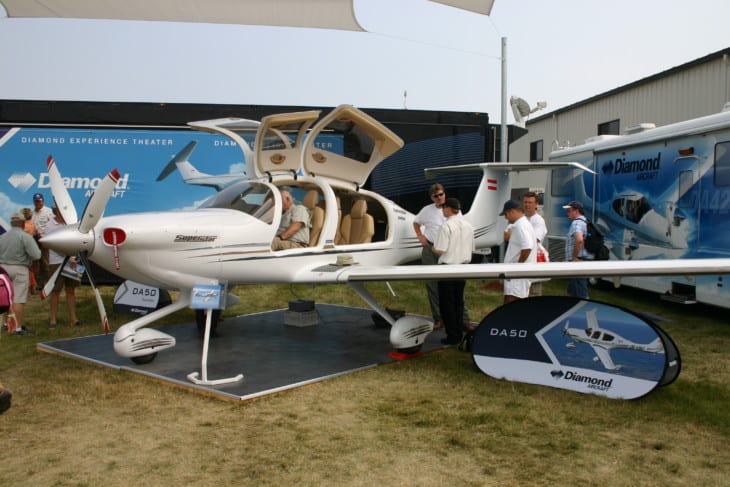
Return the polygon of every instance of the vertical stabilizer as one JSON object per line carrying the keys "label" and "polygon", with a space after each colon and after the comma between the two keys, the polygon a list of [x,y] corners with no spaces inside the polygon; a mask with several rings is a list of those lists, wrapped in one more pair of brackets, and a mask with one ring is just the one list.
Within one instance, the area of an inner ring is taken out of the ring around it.
{"label": "vertical stabilizer", "polygon": [[570,166],[591,172],[588,168],[577,163],[540,163],[519,162],[515,163],[482,163],[426,169],[426,174],[429,178],[442,174],[447,174],[471,172],[481,172],[482,176],[470,210],[463,216],[473,225],[475,232],[475,247],[480,248],[496,246],[503,242],[503,234],[507,224],[505,218],[499,215],[505,202],[510,199],[512,188],[512,174],[519,171],[532,170],[547,170]]}

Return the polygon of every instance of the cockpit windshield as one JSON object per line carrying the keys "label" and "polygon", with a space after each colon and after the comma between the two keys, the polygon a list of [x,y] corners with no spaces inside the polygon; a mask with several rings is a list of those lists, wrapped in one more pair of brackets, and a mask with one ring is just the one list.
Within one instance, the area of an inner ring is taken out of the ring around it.
{"label": "cockpit windshield", "polygon": [[199,208],[221,208],[238,210],[257,218],[269,224],[273,222],[273,212],[275,203],[274,196],[270,187],[265,184],[254,182],[240,182],[222,190],[202,203]]}

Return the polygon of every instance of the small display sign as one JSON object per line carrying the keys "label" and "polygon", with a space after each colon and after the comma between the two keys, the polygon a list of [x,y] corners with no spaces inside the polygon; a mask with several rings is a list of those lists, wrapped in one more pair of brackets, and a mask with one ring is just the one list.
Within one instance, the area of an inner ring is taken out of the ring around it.
{"label": "small display sign", "polygon": [[197,285],[192,288],[191,295],[191,303],[190,307],[193,309],[223,309],[225,295],[223,291],[223,286],[219,285]]}

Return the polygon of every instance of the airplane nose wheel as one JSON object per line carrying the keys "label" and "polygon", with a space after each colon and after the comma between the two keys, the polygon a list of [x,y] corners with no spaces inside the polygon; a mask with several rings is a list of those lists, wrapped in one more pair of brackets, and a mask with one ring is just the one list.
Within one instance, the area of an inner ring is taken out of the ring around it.
{"label": "airplane nose wheel", "polygon": [[131,357],[131,359],[135,364],[140,365],[151,363],[156,358],[157,354],[157,352],[141,356]]}

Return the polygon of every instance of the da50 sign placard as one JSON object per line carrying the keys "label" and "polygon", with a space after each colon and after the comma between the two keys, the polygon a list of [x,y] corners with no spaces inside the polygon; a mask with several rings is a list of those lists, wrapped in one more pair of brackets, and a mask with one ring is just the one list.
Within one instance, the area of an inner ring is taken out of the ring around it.
{"label": "da50 sign placard", "polygon": [[120,285],[115,294],[113,308],[116,313],[143,316],[157,309],[171,304],[171,298],[168,292],[159,288],[149,286],[127,280]]}
{"label": "da50 sign placard", "polygon": [[475,334],[472,351],[474,360],[479,369],[491,377],[548,386],[613,398],[632,399],[646,395],[659,385],[667,385],[675,380],[681,370],[681,360],[676,346],[668,335],[655,324],[626,310],[604,303],[568,297],[536,297],[516,301],[499,308],[484,318]]}

